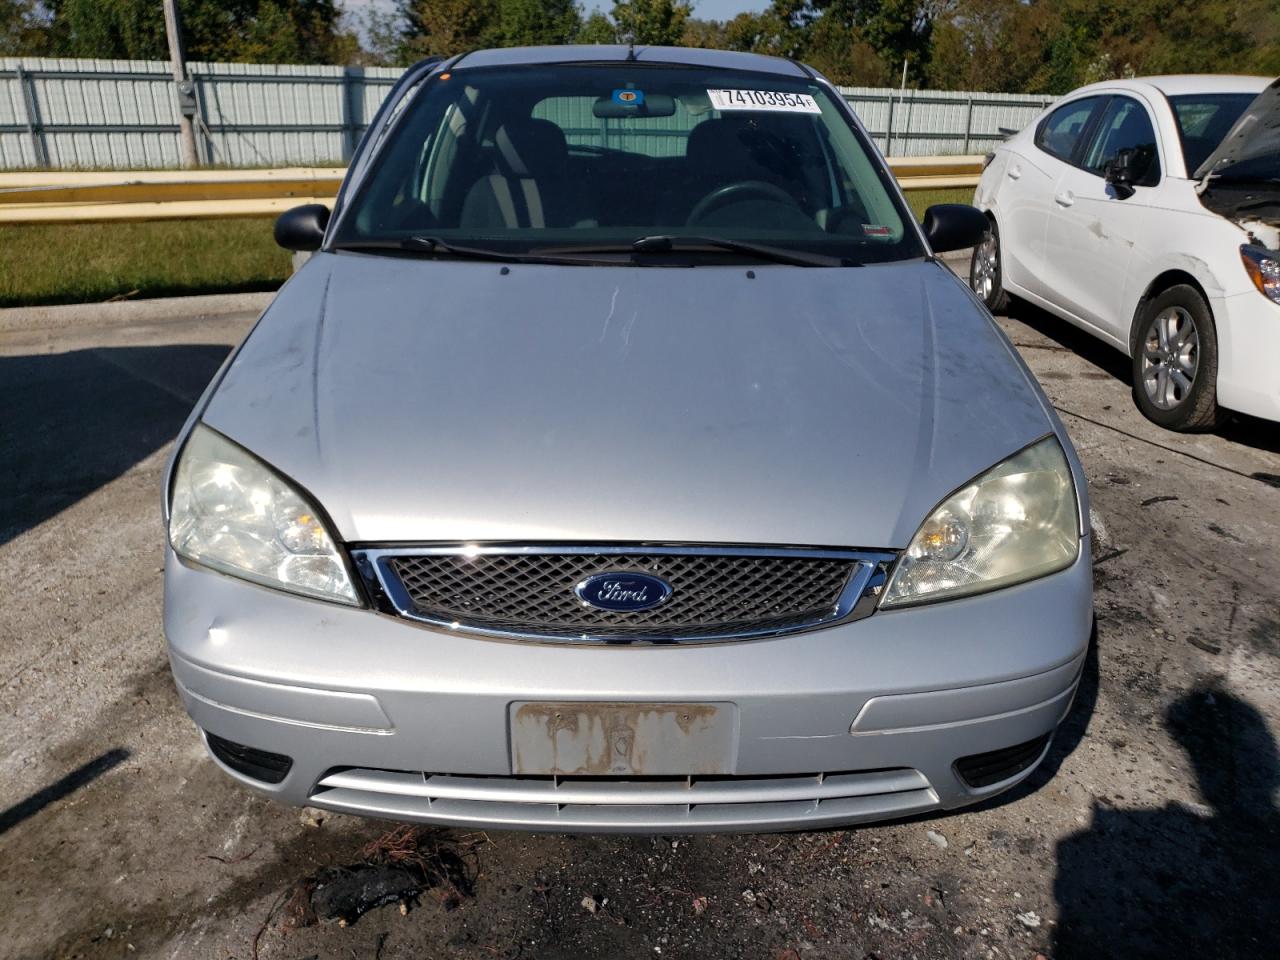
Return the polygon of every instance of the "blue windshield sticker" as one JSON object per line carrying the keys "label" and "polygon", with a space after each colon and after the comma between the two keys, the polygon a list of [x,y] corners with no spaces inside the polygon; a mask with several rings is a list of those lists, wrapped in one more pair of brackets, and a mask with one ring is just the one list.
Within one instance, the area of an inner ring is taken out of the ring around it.
{"label": "blue windshield sticker", "polygon": [[632,89],[618,89],[613,91],[612,96],[613,101],[621,106],[630,107],[638,107],[644,104],[644,95],[643,91]]}

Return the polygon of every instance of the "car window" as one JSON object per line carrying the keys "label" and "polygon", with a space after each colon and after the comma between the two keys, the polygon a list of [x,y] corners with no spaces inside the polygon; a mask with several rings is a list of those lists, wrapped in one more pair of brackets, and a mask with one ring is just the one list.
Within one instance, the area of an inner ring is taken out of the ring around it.
{"label": "car window", "polygon": [[625,246],[652,234],[710,236],[873,262],[915,258],[924,255],[910,212],[899,198],[890,175],[836,97],[811,79],[701,67],[593,63],[550,67],[496,67],[454,71],[427,84],[404,110],[334,231],[336,244],[430,236],[456,246],[480,246],[517,254],[557,246]]}
{"label": "car window", "polygon": [[1255,98],[1254,93],[1196,94],[1174,96],[1170,98],[1181,142],[1187,175],[1191,176],[1199,168],[1228,133],[1235,122]]}
{"label": "car window", "polygon": [[1035,139],[1036,145],[1046,152],[1061,159],[1070,161],[1094,111],[1101,101],[1101,97],[1087,97],[1067,104],[1053,111],[1041,124],[1037,131]]}
{"label": "car window", "polygon": [[1084,167],[1100,175],[1104,174],[1107,164],[1116,159],[1121,150],[1135,150],[1134,172],[1135,183],[1146,186],[1153,185],[1159,181],[1160,168],[1155,132],[1145,106],[1131,97],[1113,96],[1102,115],[1084,158]]}
{"label": "car window", "polygon": [[690,134],[695,126],[707,118],[707,114],[694,114],[685,102],[674,101],[675,113],[667,117],[594,118],[593,113],[595,98],[588,96],[558,96],[544,99],[535,105],[531,113],[534,118],[547,120],[560,127],[571,151],[576,147],[597,150],[615,150],[651,157],[675,157],[683,154]]}

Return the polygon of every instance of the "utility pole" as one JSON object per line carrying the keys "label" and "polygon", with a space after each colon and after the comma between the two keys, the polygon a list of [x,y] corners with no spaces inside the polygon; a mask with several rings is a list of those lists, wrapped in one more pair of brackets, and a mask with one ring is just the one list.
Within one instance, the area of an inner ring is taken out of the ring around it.
{"label": "utility pole", "polygon": [[[901,115],[901,110],[905,97],[905,85],[907,76],[908,62],[908,58],[904,57],[901,83],[899,94],[899,112]],[[890,139],[888,153],[892,153],[892,139]],[[904,140],[909,147],[909,139],[904,137]]]}
{"label": "utility pole", "polygon": [[187,73],[182,38],[181,20],[176,0],[163,0],[163,6],[172,73],[177,90],[179,110],[179,133],[181,164],[183,168],[192,168],[198,165],[197,150],[193,117],[196,113],[195,86]]}

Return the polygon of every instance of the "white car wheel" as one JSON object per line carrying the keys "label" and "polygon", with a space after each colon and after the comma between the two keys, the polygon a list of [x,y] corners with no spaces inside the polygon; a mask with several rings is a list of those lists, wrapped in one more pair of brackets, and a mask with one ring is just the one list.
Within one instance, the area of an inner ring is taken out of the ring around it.
{"label": "white car wheel", "polygon": [[985,240],[974,249],[970,269],[970,286],[992,313],[1005,309],[1008,304],[1009,298],[1002,285],[1001,253],[998,229],[993,221]]}
{"label": "white car wheel", "polygon": [[1216,332],[1208,305],[1196,289],[1188,285],[1177,285],[1152,298],[1140,311],[1133,328],[1132,364],[1135,401],[1141,412],[1154,422],[1169,429],[1184,431],[1211,430],[1221,422],[1222,414],[1216,402],[1217,353]]}

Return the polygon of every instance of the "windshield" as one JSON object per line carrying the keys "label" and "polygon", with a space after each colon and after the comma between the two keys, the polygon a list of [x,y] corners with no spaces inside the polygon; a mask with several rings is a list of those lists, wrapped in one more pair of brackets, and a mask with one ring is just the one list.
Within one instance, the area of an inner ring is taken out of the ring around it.
{"label": "windshield", "polygon": [[637,247],[688,260],[709,256],[764,260],[749,247],[807,254],[820,254],[848,264],[919,258],[924,252],[906,211],[867,142],[822,87],[803,78],[713,69],[627,63],[457,70],[428,82],[404,108],[373,168],[342,218],[333,246],[419,241],[423,250],[526,253],[630,249],[638,239],[662,240]]}
{"label": "windshield", "polygon": [[1195,94],[1170,97],[1183,150],[1186,169],[1188,176],[1198,169],[1227,135],[1235,122],[1256,97],[1256,93],[1235,94]]}

